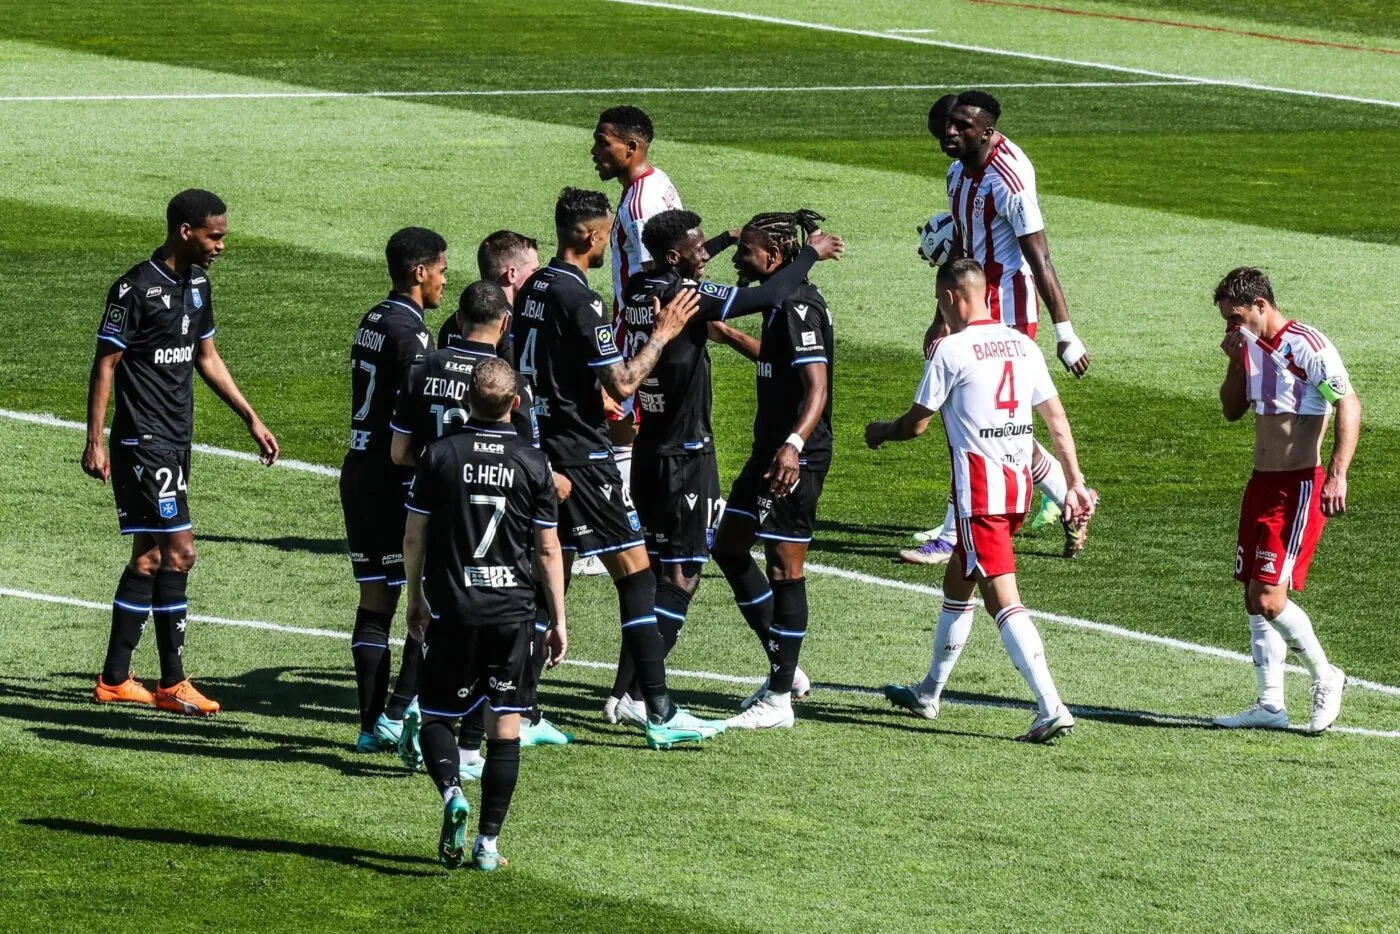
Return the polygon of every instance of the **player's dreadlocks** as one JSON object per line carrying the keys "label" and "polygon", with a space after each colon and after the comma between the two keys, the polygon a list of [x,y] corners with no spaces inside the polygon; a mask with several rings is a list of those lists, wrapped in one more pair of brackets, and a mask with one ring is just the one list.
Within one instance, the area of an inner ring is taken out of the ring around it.
{"label": "player's dreadlocks", "polygon": [[793,212],[771,212],[758,214],[745,225],[744,231],[756,233],[763,238],[767,249],[781,253],[784,264],[793,261],[806,241],[806,235],[818,229],[825,217],[813,210],[803,208]]}

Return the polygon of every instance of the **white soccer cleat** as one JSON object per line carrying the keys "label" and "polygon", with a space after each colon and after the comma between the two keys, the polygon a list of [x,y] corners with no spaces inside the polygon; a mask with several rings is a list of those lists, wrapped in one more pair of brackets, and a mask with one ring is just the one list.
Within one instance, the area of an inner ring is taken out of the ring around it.
{"label": "white soccer cleat", "polygon": [[1049,716],[1036,718],[1028,731],[1016,739],[1022,742],[1041,744],[1048,743],[1056,737],[1062,734],[1067,734],[1073,730],[1076,722],[1066,706],[1062,705]]}
{"label": "white soccer cleat", "polygon": [[738,715],[726,721],[726,727],[733,729],[750,729],[755,730],[793,727],[795,722],[791,701],[791,695],[786,693],[780,694],[765,692],[761,698]]}
{"label": "white soccer cleat", "polygon": [[[791,695],[792,701],[801,701],[810,695],[812,688],[812,683],[809,676],[798,666],[795,671]],[[739,706],[741,710],[747,710],[759,701],[764,695],[768,693],[769,679],[765,678],[758,688],[742,701]]]}
{"label": "white soccer cleat", "polygon": [[1218,717],[1213,720],[1214,725],[1221,728],[1238,729],[1286,729],[1290,726],[1286,711],[1281,709],[1276,710],[1266,707],[1261,703],[1256,702],[1253,706],[1237,714]]}
{"label": "white soccer cleat", "polygon": [[883,687],[883,694],[890,703],[925,719],[934,720],[938,718],[940,711],[940,700],[928,699],[918,693],[918,684],[908,685],[889,684]]}
{"label": "white soccer cleat", "polygon": [[646,705],[643,700],[631,698],[629,694],[625,694],[617,700],[615,710],[617,723],[630,723],[645,727],[648,721]]}
{"label": "white soccer cleat", "polygon": [[603,711],[603,717],[606,722],[610,724],[617,724],[619,721],[617,710],[619,698],[610,696],[606,699]]}
{"label": "white soccer cleat", "polygon": [[1331,665],[1331,676],[1313,682],[1310,691],[1312,711],[1308,729],[1309,733],[1320,733],[1330,728],[1338,717],[1346,678],[1344,671],[1335,665]]}
{"label": "white soccer cleat", "polygon": [[570,572],[574,576],[600,576],[608,573],[599,556],[594,555],[575,559]]}

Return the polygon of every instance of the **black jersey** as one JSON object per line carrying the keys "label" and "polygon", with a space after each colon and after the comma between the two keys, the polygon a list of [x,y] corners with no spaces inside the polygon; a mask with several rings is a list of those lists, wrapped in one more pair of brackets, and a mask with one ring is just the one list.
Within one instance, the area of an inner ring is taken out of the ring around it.
{"label": "black jersey", "polygon": [[443,349],[462,346],[463,341],[462,334],[458,328],[455,314],[450,314],[440,327],[436,341],[437,349]]}
{"label": "black jersey", "polygon": [[635,335],[650,335],[654,325],[654,298],[664,305],[684,288],[699,291],[699,309],[681,334],[665,345],[654,369],[640,384],[636,402],[643,412],[636,443],[654,447],[658,454],[669,455],[713,450],[711,423],[711,365],[707,345],[707,322],[724,320],[766,310],[799,288],[818,257],[813,249],[805,248],[795,260],[760,286],[746,289],[685,278],[672,269],[635,274],[629,281],[620,314],[630,340]]}
{"label": "black jersey", "polygon": [[432,338],[424,325],[421,308],[409,298],[392,293],[362,318],[353,338],[350,357],[352,388],[350,436],[346,465],[387,467],[390,463],[391,431],[389,425],[394,411],[397,392],[412,364],[425,358],[433,349]]}
{"label": "black jersey", "polygon": [[611,459],[600,384],[593,369],[623,362],[604,303],[575,267],[556,259],[533,273],[517,294],[512,330],[516,369],[533,383],[536,418],[542,447],[556,467],[582,466]]}
{"label": "black jersey", "polygon": [[826,365],[828,369],[828,391],[823,413],[804,446],[801,459],[811,470],[829,469],[832,449],[831,413],[832,409],[832,376],[834,341],[831,315],[824,298],[814,285],[806,281],[793,295],[769,311],[765,317],[757,366],[757,410],[754,426],[754,456],[771,457],[793,431],[805,394],[799,368],[809,365]]}
{"label": "black jersey", "polygon": [[[497,352],[493,345],[462,340],[459,345],[440,349],[411,367],[398,393],[396,406],[390,426],[392,432],[411,435],[411,448],[418,453],[434,440],[462,430],[469,418],[467,395],[476,366],[482,360],[496,358]],[[532,388],[524,377],[517,373],[517,392],[521,397],[520,407],[511,413],[511,423],[520,437],[533,446],[539,447],[534,421]]]}
{"label": "black jersey", "polygon": [[150,258],[133,267],[111,286],[97,340],[123,353],[115,371],[115,411],[112,426],[112,441],[128,446],[143,446],[159,449],[185,449],[191,445],[193,433],[193,379],[198,343],[214,335],[215,327],[210,286],[205,268],[192,266],[182,279],[166,267],[159,249]]}
{"label": "black jersey", "polygon": [[506,425],[469,421],[462,431],[429,444],[421,458],[406,501],[407,510],[430,516],[424,573],[427,598],[436,615],[448,614],[466,625],[496,625],[533,621],[535,613],[535,586],[531,576],[535,527],[557,527],[558,507],[551,469],[543,453],[519,438],[515,431]]}

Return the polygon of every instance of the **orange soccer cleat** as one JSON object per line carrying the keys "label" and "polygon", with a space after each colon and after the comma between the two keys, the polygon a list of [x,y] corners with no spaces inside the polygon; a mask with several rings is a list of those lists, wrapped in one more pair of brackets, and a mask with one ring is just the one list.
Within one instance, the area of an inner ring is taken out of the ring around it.
{"label": "orange soccer cleat", "polygon": [[156,708],[189,716],[211,716],[219,712],[221,708],[219,703],[203,696],[193,685],[188,678],[171,687],[167,688],[157,685],[154,701]]}
{"label": "orange soccer cleat", "polygon": [[151,706],[156,703],[155,697],[130,673],[128,678],[115,686],[107,684],[100,674],[93,692],[93,700],[97,703],[127,703]]}

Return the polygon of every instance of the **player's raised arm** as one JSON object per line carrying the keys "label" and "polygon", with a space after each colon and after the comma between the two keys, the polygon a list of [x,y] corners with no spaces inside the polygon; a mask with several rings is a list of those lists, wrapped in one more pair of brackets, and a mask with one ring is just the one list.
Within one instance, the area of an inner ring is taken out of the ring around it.
{"label": "player's raised arm", "polygon": [[927,408],[916,402],[904,414],[893,420],[868,423],[865,430],[865,440],[870,449],[877,449],[887,442],[894,441],[905,441],[921,436],[926,430],[935,411]]}
{"label": "player's raised arm", "polygon": [[647,341],[630,360],[618,361],[596,369],[599,380],[612,398],[621,401],[633,395],[642,381],[654,368],[666,344],[680,333],[699,308],[699,295],[693,288],[678,292],[663,308],[658,300],[653,300],[655,316],[653,330]]}
{"label": "player's raised arm", "polygon": [[259,448],[262,462],[266,465],[273,465],[281,452],[276,438],[265,426],[256,412],[243,396],[216,347],[211,334],[200,341],[196,357],[196,366],[203,380],[245,423],[251,436]]}
{"label": "player's raised arm", "polygon": [[728,346],[751,361],[757,362],[760,351],[760,341],[755,337],[721,322],[716,321],[707,323],[707,337],[713,342]]}

